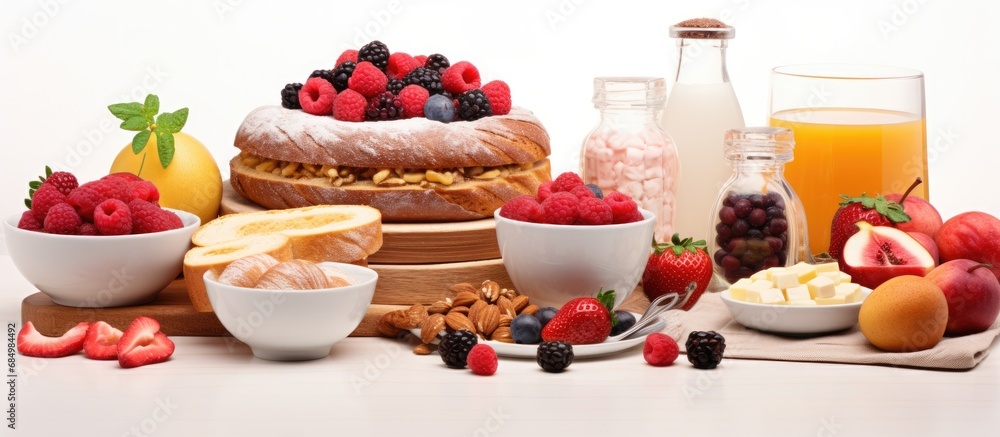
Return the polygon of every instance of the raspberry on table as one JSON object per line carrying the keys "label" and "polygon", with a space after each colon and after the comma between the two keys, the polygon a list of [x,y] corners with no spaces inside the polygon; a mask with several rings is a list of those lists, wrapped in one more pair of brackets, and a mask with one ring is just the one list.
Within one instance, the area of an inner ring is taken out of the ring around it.
{"label": "raspberry on table", "polygon": [[348,80],[348,87],[369,99],[386,91],[388,83],[388,77],[377,67],[370,62],[359,62],[355,68],[351,76]]}
{"label": "raspberry on table", "polygon": [[314,115],[327,115],[331,113],[333,101],[337,94],[335,89],[331,82],[319,77],[313,77],[308,79],[299,92],[299,103],[304,112]]}
{"label": "raspberry on table", "polygon": [[[578,223],[585,225],[601,225],[612,224],[613,220],[613,216],[611,206],[596,197],[583,198],[579,202],[579,214]],[[588,192],[590,191],[584,187]]]}
{"label": "raspberry on table", "polygon": [[679,355],[679,347],[674,339],[662,333],[652,333],[646,337],[643,348],[643,356],[646,362],[654,366],[666,366],[671,364],[676,360]]}
{"label": "raspberry on table", "polygon": [[67,196],[62,193],[55,185],[42,184],[33,194],[31,204],[31,211],[36,219],[40,222],[44,220],[49,210],[54,206],[63,203],[67,203]]}
{"label": "raspberry on table", "polygon": [[430,95],[427,90],[417,85],[407,85],[397,94],[403,105],[403,110],[406,118],[424,117],[424,106]]}
{"label": "raspberry on table", "polygon": [[508,219],[521,221],[538,223],[541,219],[542,209],[539,203],[531,195],[521,195],[506,202],[500,209],[500,215]]}
{"label": "raspberry on table", "polygon": [[334,101],[333,108],[333,117],[338,120],[342,121],[359,122],[364,122],[366,109],[368,103],[364,96],[354,90],[348,89],[337,95]]}
{"label": "raspberry on table", "polygon": [[[634,221],[638,212],[638,207],[634,200],[629,196],[618,191],[612,191],[604,196],[603,201],[609,204],[612,210],[614,224],[629,223]],[[641,213],[639,217],[641,221]]]}
{"label": "raspberry on table", "polygon": [[98,205],[94,211],[94,225],[99,233],[103,235],[125,235],[131,233],[133,224],[131,213],[127,204],[117,199],[107,199]]}
{"label": "raspberry on table", "polygon": [[441,82],[445,90],[455,95],[461,94],[481,87],[481,81],[479,71],[474,65],[467,61],[461,61],[443,70],[445,71],[441,75]]}
{"label": "raspberry on table", "polygon": [[482,90],[486,95],[489,101],[494,115],[505,115],[509,113],[512,105],[509,85],[500,80],[494,80],[482,86]]}
{"label": "raspberry on table", "polygon": [[489,376],[494,374],[498,367],[498,361],[497,356],[494,350],[491,346],[484,344],[477,344],[472,347],[467,356],[467,362],[468,366],[472,372],[478,375]]}
{"label": "raspberry on table", "polygon": [[60,203],[50,207],[43,221],[43,230],[48,233],[72,235],[76,233],[76,229],[80,226],[82,220],[73,207],[67,203]]}
{"label": "raspberry on table", "polygon": [[542,210],[541,223],[554,224],[571,225],[575,223],[579,217],[579,200],[575,195],[565,192],[558,192],[551,195],[539,204]]}
{"label": "raspberry on table", "polygon": [[560,192],[564,191],[567,192],[571,191],[574,187],[581,186],[585,187],[585,183],[579,175],[573,172],[563,172],[553,180],[552,191],[555,192]]}

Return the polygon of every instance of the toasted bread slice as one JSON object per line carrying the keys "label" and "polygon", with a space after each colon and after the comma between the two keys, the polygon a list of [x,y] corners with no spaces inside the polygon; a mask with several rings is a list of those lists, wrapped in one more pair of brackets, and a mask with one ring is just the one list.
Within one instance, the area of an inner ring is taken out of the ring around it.
{"label": "toasted bread slice", "polygon": [[211,312],[212,308],[206,293],[203,277],[206,272],[211,270],[220,275],[229,264],[239,259],[253,255],[262,254],[267,254],[279,261],[289,260],[293,258],[291,241],[289,237],[279,234],[252,235],[230,241],[203,247],[194,247],[185,254],[183,265],[183,275],[188,292],[195,310],[201,312]]}

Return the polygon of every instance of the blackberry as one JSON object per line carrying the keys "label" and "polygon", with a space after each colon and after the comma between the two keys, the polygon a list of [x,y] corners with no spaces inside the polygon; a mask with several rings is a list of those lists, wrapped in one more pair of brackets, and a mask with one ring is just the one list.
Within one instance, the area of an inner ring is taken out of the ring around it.
{"label": "blackberry", "polygon": [[335,85],[334,82],[335,81],[332,70],[315,70],[310,74],[309,78],[319,77],[327,81],[332,85]]}
{"label": "blackberry", "polygon": [[289,109],[301,109],[298,97],[298,94],[304,84],[298,83],[290,83],[285,85],[281,92],[281,101],[282,107]]}
{"label": "blackberry", "polygon": [[725,348],[725,340],[721,335],[714,331],[692,331],[689,336],[685,344],[688,359],[694,367],[701,369],[714,369],[721,362]]}
{"label": "blackberry", "polygon": [[390,54],[389,50],[385,44],[377,40],[375,40],[365,45],[359,49],[358,56],[358,62],[368,61],[384,72],[386,71]]}
{"label": "blackberry", "polygon": [[370,99],[365,111],[365,117],[367,121],[393,120],[404,117],[402,101],[396,95],[391,92],[386,91],[379,95],[377,95]]}
{"label": "blackberry", "polygon": [[398,95],[406,85],[402,80],[398,79],[390,79],[387,86],[387,91],[395,95]]}
{"label": "blackberry", "polygon": [[330,72],[333,79],[331,82],[338,93],[348,88],[348,81],[352,74],[357,64],[352,61],[344,61]]}
{"label": "blackberry", "polygon": [[457,368],[464,368],[467,364],[467,357],[469,352],[478,342],[477,336],[473,332],[466,330],[459,330],[447,334],[440,342],[438,349],[443,361],[448,367]]}
{"label": "blackberry", "polygon": [[480,89],[475,89],[462,93],[458,97],[459,106],[457,112],[459,119],[470,121],[485,117],[492,116],[492,109],[488,99],[484,92]]}
{"label": "blackberry", "polygon": [[444,55],[435,53],[429,56],[426,61],[424,66],[433,70],[435,70],[441,73],[450,66],[450,62]]}
{"label": "blackberry", "polygon": [[561,372],[567,368],[573,361],[574,355],[572,345],[564,341],[558,340],[557,341],[545,342],[539,345],[537,351],[537,361],[544,371],[557,373]]}
{"label": "blackberry", "polygon": [[418,67],[414,69],[403,78],[403,82],[407,85],[414,84],[418,85],[426,89],[430,95],[441,94],[445,92],[441,80],[441,74],[435,70],[425,67]]}

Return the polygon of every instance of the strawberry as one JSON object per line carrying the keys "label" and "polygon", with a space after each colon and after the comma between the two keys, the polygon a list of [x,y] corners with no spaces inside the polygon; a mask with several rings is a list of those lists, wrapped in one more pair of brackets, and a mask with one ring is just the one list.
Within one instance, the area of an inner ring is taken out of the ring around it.
{"label": "strawberry", "polygon": [[833,218],[830,235],[830,245],[828,254],[835,259],[839,259],[846,241],[859,230],[854,223],[866,221],[874,226],[894,226],[898,223],[907,222],[911,219],[899,203],[889,201],[880,195],[872,198],[863,194],[859,197],[854,198],[841,194],[843,201]]}
{"label": "strawberry", "polygon": [[124,368],[131,368],[166,361],[172,354],[175,348],[174,344],[166,335],[159,331],[160,325],[156,320],[145,316],[140,316],[133,321],[122,335],[117,346],[117,355],[120,366]]}
{"label": "strawberry", "polygon": [[17,348],[20,353],[27,356],[50,358],[63,357],[77,353],[82,349],[89,325],[87,322],[81,322],[59,337],[48,337],[39,333],[30,321],[24,324],[17,337]]}
{"label": "strawberry", "polygon": [[611,310],[614,303],[615,295],[614,290],[602,291],[598,293],[596,298],[590,297],[578,298],[568,301],[545,326],[541,332],[543,341],[547,342],[560,340],[576,345],[601,343],[608,337],[614,324],[618,321]]}
{"label": "strawberry", "polygon": [[100,360],[112,360],[117,359],[117,344],[124,333],[101,320],[90,325],[83,344],[83,349],[86,356],[91,359]]}
{"label": "strawberry", "polygon": [[692,282],[696,282],[697,286],[681,309],[688,310],[695,304],[706,289],[712,277],[713,272],[712,261],[705,250],[706,244],[705,240],[694,241],[690,238],[680,239],[679,234],[674,233],[669,243],[657,243],[654,238],[653,245],[653,252],[649,257],[642,278],[643,290],[649,299],[652,300],[666,293],[675,292],[680,293],[683,300],[686,287]]}

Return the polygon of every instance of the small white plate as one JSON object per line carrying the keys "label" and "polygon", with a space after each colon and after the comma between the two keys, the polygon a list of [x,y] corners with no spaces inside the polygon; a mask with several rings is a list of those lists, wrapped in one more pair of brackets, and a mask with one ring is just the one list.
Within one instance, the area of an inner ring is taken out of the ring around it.
{"label": "small white plate", "polygon": [[[815,306],[799,306],[760,304],[733,300],[728,289],[720,293],[721,298],[735,321],[743,326],[765,332],[795,336],[810,336],[845,330],[857,324],[859,312],[862,302],[857,302],[846,304]],[[861,287],[862,293],[865,298],[871,293],[872,289]]]}

